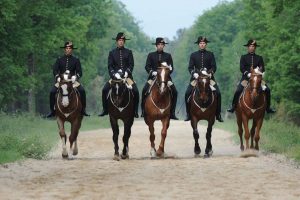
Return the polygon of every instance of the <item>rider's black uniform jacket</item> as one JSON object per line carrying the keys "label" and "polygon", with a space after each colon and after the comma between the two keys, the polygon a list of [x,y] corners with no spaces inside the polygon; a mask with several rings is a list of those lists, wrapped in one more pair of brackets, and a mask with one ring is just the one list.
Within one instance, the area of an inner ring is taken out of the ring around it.
{"label": "rider's black uniform jacket", "polygon": [[[191,80],[193,80],[193,73],[199,73],[200,69],[204,68],[208,69],[206,70],[208,71],[212,69],[212,72],[215,73],[217,68],[215,58],[213,53],[204,49],[205,50],[199,50],[195,52],[192,53],[190,57],[189,65],[188,69],[191,75],[192,75]],[[212,75],[212,79],[214,80],[214,78]]]}
{"label": "rider's black uniform jacket", "polygon": [[167,53],[163,51],[161,52],[156,51],[148,54],[146,62],[145,68],[149,75],[148,79],[152,78],[152,73],[153,71],[157,71],[157,67],[159,67],[159,63],[165,62],[170,66],[171,64],[172,70],[171,69],[170,74],[172,73],[174,69],[173,62],[171,54]]}
{"label": "rider's black uniform jacket", "polygon": [[249,54],[242,55],[240,61],[240,71],[242,72],[243,76],[242,75],[242,80],[248,79],[247,76],[248,73],[250,73],[250,69],[252,65],[255,69],[257,66],[262,68],[262,72],[264,72],[265,71],[264,64],[262,56],[260,56],[254,53],[247,53]]}
{"label": "rider's black uniform jacket", "polygon": [[72,55],[66,56],[68,55],[65,55],[57,59],[53,67],[53,75],[56,77],[63,73],[67,70],[69,70],[71,75],[76,75],[78,80],[82,75],[82,72],[80,60]]}
{"label": "rider's black uniform jacket", "polygon": [[123,72],[127,71],[129,77],[132,79],[132,73],[134,66],[134,61],[132,51],[124,47],[120,48],[117,47],[109,52],[108,61],[108,66],[109,74],[111,78],[114,78],[114,74],[118,72],[119,69],[122,69]]}

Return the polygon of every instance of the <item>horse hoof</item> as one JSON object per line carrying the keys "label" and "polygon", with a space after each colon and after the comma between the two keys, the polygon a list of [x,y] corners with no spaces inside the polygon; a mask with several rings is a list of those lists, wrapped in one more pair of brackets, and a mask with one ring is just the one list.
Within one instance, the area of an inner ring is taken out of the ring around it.
{"label": "horse hoof", "polygon": [[213,152],[211,149],[210,150],[206,150],[205,153],[205,155],[209,157],[212,156]]}
{"label": "horse hoof", "polygon": [[74,150],[73,153],[74,156],[78,155],[78,150]]}
{"label": "horse hoof", "polygon": [[120,161],[119,154],[115,154],[113,158],[113,160],[118,161]]}
{"label": "horse hoof", "polygon": [[156,156],[156,152],[155,148],[151,148],[150,153],[151,158],[155,158]]}
{"label": "horse hoof", "polygon": [[62,154],[62,158],[64,159],[68,159],[68,154]]}
{"label": "horse hoof", "polygon": [[129,155],[128,154],[124,155],[122,153],[121,158],[124,159],[129,159]]}

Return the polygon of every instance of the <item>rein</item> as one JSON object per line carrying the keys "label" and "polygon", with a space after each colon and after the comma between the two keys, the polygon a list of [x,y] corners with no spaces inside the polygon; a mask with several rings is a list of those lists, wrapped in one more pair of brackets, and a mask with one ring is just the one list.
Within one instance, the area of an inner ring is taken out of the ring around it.
{"label": "rein", "polygon": [[264,97],[264,101],[260,107],[255,109],[250,108],[250,105],[249,107],[245,101],[245,94],[246,90],[249,86],[249,83],[243,91],[242,96],[242,98],[243,102],[246,107],[253,113],[254,113],[258,110],[263,108],[264,106],[264,104],[266,100],[265,99],[265,94]]}
{"label": "rein", "polygon": [[212,93],[212,98],[211,103],[205,108],[204,106],[204,108],[199,105],[196,101],[195,99],[195,95],[197,88],[196,88],[193,93],[193,101],[198,108],[203,112],[205,112],[214,102],[214,96]]}
{"label": "rein", "polygon": [[[130,92],[132,91],[129,91],[129,90],[126,86],[126,92],[127,90],[129,94],[128,96],[129,96],[127,104],[123,107],[119,107],[116,105],[115,104],[112,98],[112,90],[111,88],[108,95],[113,106],[119,110],[121,112],[126,108],[128,107],[131,101]],[[124,90],[121,96],[123,96],[123,95],[125,92],[125,90]],[[118,81],[115,82],[121,82],[122,80]]]}
{"label": "rein", "polygon": [[[163,112],[169,108],[171,103],[171,99],[169,97],[169,101],[168,104],[165,108],[161,108],[157,106],[157,105],[154,101],[153,97],[152,96],[152,89],[150,92],[150,96],[149,94],[151,101],[156,108],[162,113],[165,113]],[[155,79],[156,85],[159,86],[158,84],[159,84],[157,80],[158,79]]]}
{"label": "rein", "polygon": [[[60,107],[59,100],[59,96],[69,96],[67,95],[60,94],[62,93],[59,91],[57,99],[57,106],[60,112],[67,118],[77,110],[78,106],[78,101],[79,103],[78,96],[75,92],[76,100],[76,107],[73,111],[68,113],[64,113]],[[70,94],[70,95],[73,94],[75,89],[73,88],[71,93]]]}

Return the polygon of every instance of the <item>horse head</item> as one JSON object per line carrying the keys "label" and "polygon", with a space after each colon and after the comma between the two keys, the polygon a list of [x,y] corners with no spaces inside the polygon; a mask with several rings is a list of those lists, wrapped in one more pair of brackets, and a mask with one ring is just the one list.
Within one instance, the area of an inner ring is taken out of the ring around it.
{"label": "horse head", "polygon": [[254,102],[256,101],[258,96],[259,96],[259,89],[261,88],[261,84],[263,75],[263,71],[262,73],[261,68],[258,67],[254,69],[252,66],[250,70],[251,75],[249,80],[249,84],[251,93],[251,98]]}
{"label": "horse head", "polygon": [[158,86],[159,90],[159,93],[162,94],[166,92],[167,90],[168,81],[170,81],[170,76],[171,66],[168,66],[166,62],[162,62],[164,63],[160,63],[160,65],[157,69],[157,77],[156,82]]}
{"label": "horse head", "polygon": [[207,71],[201,70],[197,79],[196,89],[198,90],[199,94],[199,99],[204,103],[206,103],[209,99],[209,95],[211,91],[210,85],[211,75],[212,70]]}
{"label": "horse head", "polygon": [[122,78],[123,79],[118,80],[116,79],[112,79],[111,84],[111,96],[113,100],[115,105],[118,107],[120,106],[123,100],[125,92],[127,88],[126,82],[126,78],[123,78],[123,75]]}
{"label": "horse head", "polygon": [[73,86],[72,80],[71,79],[71,75],[69,71],[67,69],[65,73],[60,75],[61,81],[59,83],[59,92],[62,96],[61,100],[61,104],[65,107],[69,106],[70,100],[72,97],[74,91]]}

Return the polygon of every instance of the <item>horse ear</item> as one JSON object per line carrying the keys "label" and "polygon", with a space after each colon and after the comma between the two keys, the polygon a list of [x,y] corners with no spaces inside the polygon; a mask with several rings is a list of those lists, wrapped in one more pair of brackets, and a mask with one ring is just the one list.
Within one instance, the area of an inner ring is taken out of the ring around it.
{"label": "horse ear", "polygon": [[253,66],[251,66],[250,71],[251,73],[254,69],[253,68]]}
{"label": "horse ear", "polygon": [[208,69],[208,74],[211,74],[213,70],[211,68],[209,71]]}

